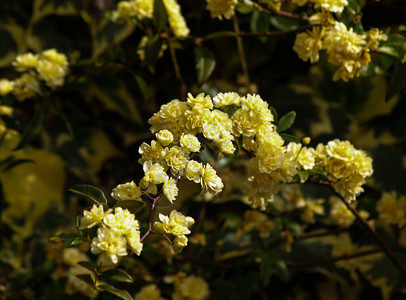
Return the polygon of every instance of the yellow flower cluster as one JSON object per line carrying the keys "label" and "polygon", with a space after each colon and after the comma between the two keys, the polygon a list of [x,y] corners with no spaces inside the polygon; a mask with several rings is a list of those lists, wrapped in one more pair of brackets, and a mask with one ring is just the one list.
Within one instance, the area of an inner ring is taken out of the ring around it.
{"label": "yellow flower cluster", "polygon": [[0,79],[0,95],[3,96],[13,92],[17,99],[21,101],[36,95],[32,85],[39,85],[39,80],[43,80],[47,86],[54,88],[63,85],[65,77],[68,71],[68,67],[69,63],[65,54],[59,52],[55,49],[49,49],[37,54],[27,53],[20,55],[18,55],[12,64],[18,72],[23,72],[20,77],[12,81],[7,79]]}
{"label": "yellow flower cluster", "polygon": [[94,205],[90,211],[84,211],[84,215],[81,221],[80,229],[86,228],[90,228],[98,225],[97,236],[92,239],[91,248],[91,252],[95,254],[102,254],[102,260],[116,264],[118,263],[118,258],[121,256],[125,256],[128,254],[127,249],[129,246],[130,250],[140,256],[143,246],[140,240],[140,227],[139,222],[135,219],[135,215],[131,214],[128,210],[117,206],[114,210],[114,214],[111,208],[105,212],[102,205],[98,206]]}
{"label": "yellow flower cluster", "polygon": [[353,214],[339,198],[335,196],[331,196],[329,200],[330,206],[330,219],[333,223],[342,227],[348,227],[354,222],[355,218],[354,214]]}
{"label": "yellow flower cluster", "polygon": [[267,215],[262,213],[255,210],[248,210],[244,212],[243,220],[237,230],[236,236],[238,237],[245,233],[249,232],[253,230],[258,230],[260,238],[269,238],[271,230],[276,227],[276,223],[268,219]]}
{"label": "yellow flower cluster", "polygon": [[[129,1],[121,1],[118,3],[117,8],[113,13],[112,17],[113,21],[118,22],[125,22],[134,20],[141,21],[144,19],[152,19],[154,12],[154,0],[131,0]],[[182,14],[181,13],[181,8],[176,0],[163,0],[163,3],[166,9],[168,16],[168,20],[170,27],[172,31],[176,37],[186,37],[190,31]]]}
{"label": "yellow flower cluster", "polygon": [[166,299],[161,297],[161,293],[157,286],[155,284],[151,284],[144,287],[135,295],[134,300],[163,300]]}
{"label": "yellow flower cluster", "polygon": [[207,8],[210,12],[212,18],[217,18],[221,20],[222,20],[223,17],[227,19],[230,19],[234,14],[235,7],[239,1],[235,0],[207,0]]}
{"label": "yellow flower cluster", "polygon": [[209,286],[206,281],[202,278],[197,276],[192,275],[187,277],[184,273],[178,273],[174,280],[175,288],[175,292],[171,295],[173,300],[203,300],[208,299],[210,295]]}
{"label": "yellow flower cluster", "polygon": [[373,28],[364,34],[355,33],[352,28],[348,29],[344,23],[336,21],[331,13],[341,13],[348,4],[347,0],[314,0],[310,1],[296,1],[298,5],[303,5],[307,2],[313,2],[315,9],[322,10],[310,17],[310,22],[314,25],[312,29],[297,35],[293,48],[294,51],[298,53],[299,58],[305,61],[310,60],[311,64],[319,61],[319,51],[326,50],[329,62],[339,67],[332,78],[336,81],[340,79],[347,81],[359,75],[363,67],[370,62],[370,56],[369,52],[376,49],[381,41],[386,40],[387,36],[377,29]]}
{"label": "yellow flower cluster", "polygon": [[194,219],[191,217],[185,216],[181,213],[175,210],[170,213],[169,217],[163,214],[159,214],[159,218],[161,222],[155,222],[155,228],[157,232],[165,236],[169,240],[171,241],[174,252],[177,253],[181,251],[187,244],[188,240],[186,235],[192,233],[189,229],[194,223]]}
{"label": "yellow flower cluster", "polygon": [[115,188],[112,191],[111,196],[118,201],[133,200],[141,201],[141,198],[142,192],[141,188],[136,185],[133,181],[124,184],[120,184]]}
{"label": "yellow flower cluster", "polygon": [[377,204],[376,208],[379,215],[379,221],[384,225],[396,225],[400,228],[406,224],[406,217],[405,213],[406,209],[406,197],[402,196],[398,197],[395,192],[390,193],[383,193]]}

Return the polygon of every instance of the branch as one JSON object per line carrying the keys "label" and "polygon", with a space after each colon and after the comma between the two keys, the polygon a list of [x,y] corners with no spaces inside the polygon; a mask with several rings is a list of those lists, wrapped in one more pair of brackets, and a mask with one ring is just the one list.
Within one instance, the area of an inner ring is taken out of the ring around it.
{"label": "branch", "polygon": [[186,99],[187,87],[185,82],[181,74],[179,64],[176,55],[176,51],[173,45],[173,40],[172,38],[168,38],[168,44],[171,56],[171,58],[175,71],[176,78],[178,79],[181,85],[180,89],[181,99],[184,100]]}
{"label": "branch", "polygon": [[297,19],[305,21],[307,21],[310,19],[306,16],[280,10],[277,10],[270,5],[266,3],[263,1],[259,0],[258,3],[254,3],[254,6],[259,10],[270,14],[274,14],[285,17],[293,19]]}
{"label": "branch", "polygon": [[241,36],[240,37],[240,32],[237,18],[235,14],[233,16],[233,23],[234,27],[235,35],[237,42],[238,49],[241,63],[245,81],[243,84],[248,85],[250,81],[249,77],[247,64]]}

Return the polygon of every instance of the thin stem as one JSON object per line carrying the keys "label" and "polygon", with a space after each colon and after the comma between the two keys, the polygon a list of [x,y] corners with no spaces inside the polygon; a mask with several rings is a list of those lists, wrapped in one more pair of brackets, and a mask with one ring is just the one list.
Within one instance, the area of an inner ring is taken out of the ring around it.
{"label": "thin stem", "polygon": [[[325,264],[330,263],[334,263],[343,260],[347,260],[355,258],[364,256],[371,255],[382,252],[383,250],[382,248],[378,248],[376,249],[366,250],[351,254],[345,254],[340,256],[321,259],[308,261],[298,262],[290,261],[286,261],[287,266],[300,267],[305,267],[315,265]],[[405,248],[396,247],[392,247],[390,251],[406,250]]]}
{"label": "thin stem", "polygon": [[240,33],[239,26],[237,17],[234,13],[233,18],[233,22],[236,40],[237,40],[237,45],[239,53],[241,63],[244,77],[245,84],[248,85],[250,81],[249,77],[247,64],[241,36],[240,37]]}
{"label": "thin stem", "polygon": [[181,74],[179,64],[176,55],[176,51],[173,45],[173,40],[172,38],[168,38],[168,44],[171,56],[171,58],[175,71],[176,78],[178,79],[181,85],[181,89],[180,93],[181,95],[181,99],[184,100],[186,99],[187,87],[183,78]]}
{"label": "thin stem", "polygon": [[259,0],[258,3],[254,3],[254,6],[261,11],[271,14],[275,14],[281,16],[293,19],[304,20],[302,21],[307,21],[310,19],[306,16],[305,16],[293,13],[275,9],[270,5],[266,3],[263,1]]}
{"label": "thin stem", "polygon": [[142,242],[152,231],[152,218],[153,212],[158,201],[162,198],[164,194],[162,192],[161,194],[154,198],[151,206],[149,220],[148,229],[146,233],[141,237],[140,242]]}
{"label": "thin stem", "polygon": [[[375,239],[382,248],[389,258],[402,274],[406,277],[406,269],[404,265],[399,261],[388,246],[381,237],[369,223],[359,214],[357,210],[340,195],[336,192],[340,199],[353,214],[368,230],[374,237]],[[334,190],[334,183],[330,181],[309,180],[312,182],[319,184],[328,186]]]}

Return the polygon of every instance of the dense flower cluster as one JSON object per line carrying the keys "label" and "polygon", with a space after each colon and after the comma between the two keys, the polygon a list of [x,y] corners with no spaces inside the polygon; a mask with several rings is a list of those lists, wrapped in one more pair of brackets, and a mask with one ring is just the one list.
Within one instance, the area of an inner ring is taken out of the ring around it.
{"label": "dense flower cluster", "polygon": [[128,255],[128,248],[137,255],[140,255],[143,245],[140,241],[140,223],[135,219],[135,215],[130,213],[127,209],[123,209],[117,206],[114,210],[110,209],[105,212],[102,205],[98,206],[94,205],[90,211],[84,210],[84,215],[81,221],[80,229],[89,228],[98,225],[97,236],[92,239],[91,246],[91,252],[97,254],[102,254],[101,260],[110,263],[117,264],[119,257]]}
{"label": "dense flower cluster", "polygon": [[[133,20],[140,21],[144,19],[152,19],[154,12],[154,0],[132,0],[128,1],[120,1],[117,6],[117,10],[113,11],[112,18],[115,22],[124,22]],[[173,33],[176,37],[186,37],[190,31],[182,14],[181,13],[181,8],[176,0],[163,0],[163,3],[166,9],[168,16],[168,21],[171,29]]]}
{"label": "dense flower cluster", "polygon": [[169,240],[171,241],[174,252],[177,253],[181,251],[187,244],[188,240],[186,235],[192,233],[189,229],[194,223],[194,219],[190,217],[185,216],[179,212],[174,210],[170,213],[169,217],[159,213],[159,218],[161,222],[155,222],[155,228],[157,232],[165,236]]}
{"label": "dense flower cluster", "polygon": [[12,64],[18,72],[22,73],[20,77],[14,80],[2,79],[0,81],[0,95],[4,96],[12,92],[19,101],[35,96],[35,87],[43,80],[47,86],[54,88],[63,85],[65,77],[68,71],[69,63],[65,54],[59,52],[55,49],[47,49],[38,54],[28,53],[18,55]]}
{"label": "dense flower cluster", "polygon": [[208,299],[210,295],[209,286],[206,281],[202,278],[197,276],[192,275],[187,277],[184,273],[179,273],[174,277],[175,290],[172,296],[172,300],[203,300]]}
{"label": "dense flower cluster", "polygon": [[311,1],[295,1],[299,5],[303,5],[308,2],[314,3],[314,8],[322,10],[310,17],[310,22],[314,25],[312,29],[297,35],[293,49],[298,54],[300,59],[313,63],[319,61],[319,50],[326,50],[329,62],[339,67],[333,76],[333,80],[337,80],[341,79],[346,81],[358,76],[362,68],[370,62],[370,50],[376,50],[380,41],[386,40],[387,36],[377,29],[373,28],[364,34],[358,34],[341,22],[335,20],[332,13],[341,13],[348,4],[347,0],[313,0]]}
{"label": "dense flower cluster", "polygon": [[235,7],[239,1],[235,0],[207,0],[207,8],[210,12],[212,18],[219,18],[221,21],[223,17],[227,19],[230,19],[234,14]]}

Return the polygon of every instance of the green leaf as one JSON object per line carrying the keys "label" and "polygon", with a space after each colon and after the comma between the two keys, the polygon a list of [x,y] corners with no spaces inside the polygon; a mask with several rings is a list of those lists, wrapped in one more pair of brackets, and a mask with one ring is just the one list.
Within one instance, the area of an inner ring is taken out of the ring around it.
{"label": "green leaf", "polygon": [[321,176],[327,178],[327,173],[323,170],[315,168],[314,169],[308,170],[309,176]]}
{"label": "green leaf", "polygon": [[44,98],[44,95],[39,85],[39,84],[34,83],[30,82],[26,84],[25,87],[27,87],[31,89],[35,92],[40,96],[43,98]]}
{"label": "green leaf", "polygon": [[263,286],[267,286],[269,284],[274,268],[273,266],[274,256],[272,253],[264,253],[261,258],[260,272],[260,276],[262,283]]}
{"label": "green leaf", "polygon": [[51,236],[50,241],[65,240],[69,239],[73,239],[79,236],[75,233],[64,233],[66,232],[59,234],[58,236],[52,237]]}
{"label": "green leaf", "polygon": [[70,191],[77,194],[85,196],[89,198],[98,204],[107,204],[107,200],[103,192],[99,189],[93,186],[89,185],[76,185],[69,189],[69,191]]}
{"label": "green leaf", "polygon": [[128,292],[124,290],[120,290],[110,285],[105,284],[101,285],[100,285],[97,287],[112,294],[122,299],[127,300],[133,300],[133,298]]}
{"label": "green leaf", "polygon": [[200,84],[206,81],[210,76],[214,70],[216,63],[214,55],[208,48],[201,46],[196,46],[195,51],[197,77],[199,84]]}
{"label": "green leaf", "polygon": [[140,211],[145,207],[145,202],[136,200],[123,200],[116,203],[113,208],[120,207],[124,209],[128,209],[132,214],[136,214]]}
{"label": "green leaf", "polygon": [[144,100],[145,101],[149,100],[148,99],[148,86],[146,81],[140,76],[136,74],[135,73],[134,77],[139,89]]}
{"label": "green leaf", "polygon": [[298,173],[300,180],[301,184],[302,183],[306,182],[309,176],[309,173],[305,170],[299,170]]}
{"label": "green leaf", "polygon": [[236,7],[238,12],[242,14],[246,14],[251,13],[254,9],[255,8],[251,5],[247,5],[241,4]]}
{"label": "green leaf", "polygon": [[217,32],[216,32],[209,34],[202,38],[202,41],[206,41],[212,39],[228,37],[235,37],[235,32],[231,31],[219,31]]}
{"label": "green leaf", "polygon": [[381,46],[381,47],[377,49],[377,52],[391,56],[398,58],[400,58],[400,54],[399,53],[394,47],[388,46]]}
{"label": "green leaf", "polygon": [[387,103],[390,99],[391,99],[397,94],[406,88],[406,63],[405,63],[396,68],[394,73],[388,85],[385,99]]}
{"label": "green leaf", "polygon": [[289,142],[293,142],[298,143],[300,142],[299,138],[296,137],[296,136],[289,134],[283,133],[279,133],[281,137],[282,137],[284,141]]}
{"label": "green leaf", "polygon": [[43,120],[45,116],[47,109],[47,108],[44,102],[40,109],[38,110],[34,116],[26,126],[23,132],[20,142],[14,150],[18,150],[23,148],[26,146],[41,132],[42,128]]}
{"label": "green leaf", "polygon": [[82,261],[78,262],[79,265],[85,268],[95,274],[97,274],[97,270],[95,266],[91,263],[87,261]]}
{"label": "green leaf", "polygon": [[162,40],[159,35],[156,35],[149,39],[145,47],[145,61],[148,67],[153,67],[158,59],[162,44]]}
{"label": "green leaf", "polygon": [[66,240],[65,242],[62,246],[62,248],[65,248],[74,247],[78,246],[87,242],[87,239],[83,237],[79,236],[75,237],[76,238]]}
{"label": "green leaf", "polygon": [[278,124],[279,119],[278,114],[275,108],[271,106],[270,105],[270,110],[274,118],[273,124]]}
{"label": "green leaf", "polygon": [[270,22],[276,29],[284,31],[287,30],[292,30],[299,27],[300,23],[297,19],[290,19],[285,17],[279,16],[271,16],[270,18]]}
{"label": "green leaf", "polygon": [[94,282],[91,276],[89,275],[76,275],[77,278],[78,276],[78,278],[92,286],[94,286]]}
{"label": "green leaf", "polygon": [[295,111],[292,111],[288,113],[281,117],[278,123],[277,130],[278,132],[282,132],[290,128],[294,122],[295,121],[296,113]]}
{"label": "green leaf", "polygon": [[122,270],[118,269],[111,269],[102,273],[102,276],[107,279],[119,282],[132,283],[133,281],[132,277],[129,274]]}
{"label": "green leaf", "polygon": [[289,276],[289,272],[287,268],[287,266],[284,260],[280,259],[277,259],[274,264],[276,268],[283,276],[287,277]]}
{"label": "green leaf", "polygon": [[168,17],[168,15],[164,4],[162,0],[154,0],[154,7],[153,16],[154,22],[158,30],[162,30],[165,29],[167,23]]}

